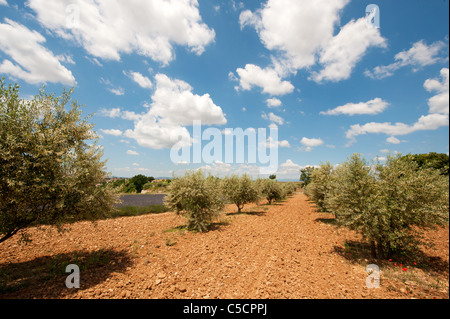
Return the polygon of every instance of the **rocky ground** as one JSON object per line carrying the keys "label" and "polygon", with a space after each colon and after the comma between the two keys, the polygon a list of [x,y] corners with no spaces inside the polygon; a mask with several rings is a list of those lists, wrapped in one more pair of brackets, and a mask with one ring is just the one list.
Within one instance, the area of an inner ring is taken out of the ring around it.
{"label": "rocky ground", "polygon": [[[71,226],[71,230],[60,234],[53,228],[31,229],[32,241],[29,245],[18,244],[16,237],[0,244],[0,298],[172,298],[183,299],[216,298],[287,299],[398,298],[449,298],[449,227],[425,233],[435,244],[434,248],[424,249],[422,254],[402,260],[372,261],[359,235],[351,231],[336,227],[331,214],[316,212],[314,206],[300,191],[285,201],[273,204],[247,205],[240,215],[234,206],[229,205],[212,230],[206,233],[192,233],[184,230],[185,219],[172,213],[127,217],[99,221],[95,224],[82,221]],[[68,289],[65,284],[66,277],[65,266],[73,263],[80,267],[80,288]],[[375,262],[381,270],[380,288],[368,288],[366,266]]]}

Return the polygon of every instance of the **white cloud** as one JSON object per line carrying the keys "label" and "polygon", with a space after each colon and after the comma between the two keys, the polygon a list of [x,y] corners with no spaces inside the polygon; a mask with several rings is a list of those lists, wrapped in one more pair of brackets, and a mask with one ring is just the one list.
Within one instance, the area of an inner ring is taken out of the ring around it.
{"label": "white cloud", "polygon": [[319,61],[324,67],[320,72],[312,74],[312,79],[317,82],[322,82],[323,80],[334,81],[344,80],[349,78],[354,67],[362,58],[370,47],[386,47],[386,40],[381,36],[378,28],[373,28],[367,27],[365,18],[361,18],[357,20],[352,20],[342,27],[339,33],[329,41],[320,53],[320,57]]}
{"label": "white cloud", "polygon": [[351,126],[349,130],[346,133],[346,137],[350,140],[348,145],[350,145],[356,141],[356,137],[360,135],[364,135],[368,133],[377,134],[381,133],[394,136],[405,135],[418,131],[427,130],[435,130],[441,127],[449,125],[449,117],[445,114],[434,114],[422,115],[414,124],[410,125],[398,122],[394,124],[387,122],[382,123],[372,122],[362,125],[357,124]]}
{"label": "white cloud", "polygon": [[114,94],[118,96],[121,96],[125,94],[125,90],[121,87],[120,86],[116,86],[109,80],[102,77],[99,80],[99,82],[107,86],[107,90]]}
{"label": "white cloud", "polygon": [[430,108],[429,111],[431,113],[436,113],[449,114],[449,68],[444,68],[440,70],[440,74],[442,81],[435,79],[427,79],[424,84],[424,88],[429,92],[437,92],[438,94],[432,97],[428,100],[428,104]]}
{"label": "white cloud", "polygon": [[147,77],[138,72],[130,71],[128,72],[124,71],[123,73],[143,88],[151,89],[153,86],[151,80]]}
{"label": "white cloud", "polygon": [[[46,40],[41,34],[9,19],[5,18],[5,23],[0,23],[0,50],[9,56],[14,60],[16,64],[7,59],[3,60],[0,66],[0,73],[4,73],[23,80],[32,84],[36,84],[50,82],[74,86],[76,83],[73,73],[63,66],[58,58],[49,50],[42,45]],[[63,57],[59,56],[60,60]]]}
{"label": "white cloud", "polygon": [[435,91],[439,93],[428,100],[429,107],[429,114],[423,115],[414,123],[410,125],[404,123],[398,122],[394,124],[387,122],[380,123],[372,122],[362,125],[358,124],[352,125],[346,133],[346,137],[349,139],[348,146],[356,142],[356,136],[363,135],[370,133],[375,134],[383,133],[384,134],[391,135],[386,141],[389,143],[398,144],[400,141],[394,136],[410,134],[417,131],[430,130],[434,130],[449,125],[449,114],[448,97],[449,87],[448,80],[449,68],[443,68],[440,73],[442,81],[434,79],[425,80],[424,87],[427,91]]}
{"label": "white cloud", "polygon": [[221,125],[226,123],[226,119],[220,107],[214,104],[209,94],[199,95],[192,93],[193,89],[188,83],[177,79],[171,79],[162,73],[155,76],[156,88],[152,97],[152,102],[147,113],[137,115],[132,112],[123,112],[121,117],[126,117],[135,121],[134,129],[130,129],[125,132],[125,136],[135,139],[139,145],[155,149],[170,148],[177,142],[176,138],[182,137],[186,140],[190,140],[190,135],[185,126],[191,126],[194,120],[200,120],[203,125]]}
{"label": "white cloud", "polygon": [[197,170],[201,170],[206,173],[209,173],[214,176],[224,177],[228,175],[232,175],[233,169],[232,165],[228,163],[224,163],[220,161],[215,161],[213,163],[199,167]]}
{"label": "white cloud", "polygon": [[346,0],[327,1],[329,0],[268,0],[261,9],[254,12],[247,10],[243,11],[240,16],[240,22],[241,28],[248,26],[253,26],[257,32],[262,42],[267,49],[280,52],[282,60],[288,62],[288,66],[297,69],[311,66],[315,64],[316,54],[318,50],[331,40],[335,25],[339,22],[339,11],[350,1]]}
{"label": "white cloud", "polygon": [[235,71],[239,74],[240,87],[244,90],[251,90],[255,86],[262,88],[263,93],[267,93],[271,95],[283,95],[294,92],[294,87],[291,83],[287,81],[283,81],[274,69],[268,68],[263,69],[258,66],[251,64],[247,64],[244,69],[239,68]]}
{"label": "white cloud", "polygon": [[260,144],[260,146],[266,146],[264,147],[269,148],[273,148],[277,147],[286,148],[290,148],[290,143],[286,140],[277,141],[275,144],[274,140],[270,137],[268,137],[266,141],[265,145],[263,144],[265,143]]}
{"label": "white cloud", "polygon": [[320,114],[329,115],[335,115],[344,114],[348,115],[367,114],[374,115],[383,112],[387,107],[390,104],[380,98],[376,98],[366,102],[354,103],[348,103],[342,106],[337,107],[331,110],[324,112],[320,112]]}
{"label": "white cloud", "polygon": [[118,96],[121,96],[125,94],[125,90],[121,87],[116,87],[118,88],[108,88],[109,91],[114,94]]}
{"label": "white cloud", "polygon": [[109,60],[120,60],[120,55],[134,52],[166,65],[175,58],[173,45],[187,46],[191,51],[198,55],[203,53],[207,45],[214,41],[215,32],[202,22],[198,7],[198,2],[194,0],[167,1],[163,0],[138,0],[125,2],[117,0],[78,0],[76,5],[80,14],[79,24],[70,27],[67,22],[68,16],[65,9],[74,2],[70,0],[29,0],[28,4],[31,9],[35,11],[39,22],[44,26],[63,38],[75,41],[85,48],[92,56]]}
{"label": "white cloud", "polygon": [[103,67],[103,64],[96,58],[91,57],[87,56],[84,57],[91,63],[100,67]]}
{"label": "white cloud", "polygon": [[264,112],[263,112],[261,117],[264,119],[271,121],[271,122],[279,125],[283,125],[284,123],[284,121],[282,117],[278,116],[271,112],[268,114],[267,114]]}
{"label": "white cloud", "polygon": [[386,141],[387,143],[394,144],[399,144],[402,142],[399,139],[393,136],[391,136],[387,138]]}
{"label": "white cloud", "polygon": [[279,99],[275,98],[271,98],[266,100],[267,106],[270,108],[278,107],[282,105],[282,103]]}
{"label": "white cloud", "polygon": [[439,56],[445,47],[445,45],[441,40],[428,45],[422,40],[419,41],[414,43],[411,48],[406,51],[402,51],[395,55],[395,62],[391,64],[378,66],[371,71],[367,70],[363,73],[368,77],[376,79],[380,79],[391,76],[399,69],[406,66],[421,67],[444,61],[444,58],[440,57]]}
{"label": "white cloud", "polygon": [[279,147],[290,148],[290,143],[286,140],[281,140],[283,141],[278,141],[278,143]]}
{"label": "white cloud", "polygon": [[100,129],[101,132],[108,135],[119,136],[121,136],[122,135],[122,131],[117,129]]}
{"label": "white cloud", "polygon": [[277,179],[298,179],[300,176],[300,171],[303,167],[295,163],[290,159],[287,159],[284,163],[280,164],[278,169],[276,173]]}
{"label": "white cloud", "polygon": [[72,56],[71,55],[61,54],[62,55],[58,55],[57,58],[60,62],[65,63],[71,64],[75,64],[75,61],[74,61]]}
{"label": "white cloud", "polygon": [[370,47],[386,47],[386,41],[380,34],[379,29],[367,27],[364,16],[357,20],[352,20],[342,27],[336,36],[333,29],[340,24],[340,17],[342,9],[348,4],[350,0],[337,0],[333,1],[323,0],[267,0],[263,7],[253,12],[246,10],[241,13],[239,21],[242,29],[246,26],[254,27],[263,45],[277,55],[272,57],[272,68],[279,77],[284,77],[290,74],[295,74],[298,70],[303,69],[310,71],[313,66],[320,65],[324,68],[319,72],[313,72],[310,79],[318,82],[325,81],[340,81],[349,77],[353,68],[362,58]]}
{"label": "white cloud", "polygon": [[5,0],[0,0],[0,5],[3,5],[8,6],[7,1]]}
{"label": "white cloud", "polygon": [[307,151],[311,151],[313,147],[319,146],[323,144],[324,143],[322,139],[318,138],[309,138],[303,137],[300,142],[304,147],[301,148],[301,150]]}
{"label": "white cloud", "polygon": [[139,153],[133,150],[127,150],[126,154],[131,155],[135,155],[133,156],[139,155]]}
{"label": "white cloud", "polygon": [[100,114],[103,116],[114,118],[118,117],[121,115],[121,111],[120,108],[115,108],[111,109],[102,109],[100,110]]}

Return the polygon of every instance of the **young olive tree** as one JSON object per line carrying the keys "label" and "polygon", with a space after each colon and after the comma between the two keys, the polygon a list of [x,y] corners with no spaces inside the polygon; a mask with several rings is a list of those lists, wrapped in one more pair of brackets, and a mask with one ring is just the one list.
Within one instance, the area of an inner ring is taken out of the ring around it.
{"label": "young olive tree", "polygon": [[277,201],[283,199],[285,195],[284,194],[283,190],[279,183],[275,180],[271,179],[261,179],[257,181],[258,187],[259,185],[259,190],[262,197],[266,198],[269,204],[270,205],[273,201]]}
{"label": "young olive tree", "polygon": [[259,198],[259,193],[255,183],[249,175],[245,174],[240,177],[236,175],[229,177],[224,178],[222,182],[222,191],[226,198],[237,206],[239,214],[246,203],[257,202]]}
{"label": "young olive tree", "polygon": [[321,211],[325,212],[327,211],[326,202],[326,197],[330,190],[330,183],[331,177],[333,170],[333,165],[328,162],[324,164],[321,164],[319,168],[316,168],[310,171],[309,182],[304,190],[305,194],[311,198],[311,200],[315,202]]}
{"label": "young olive tree", "polygon": [[223,195],[221,193],[220,181],[216,178],[211,176],[205,177],[200,170],[193,172],[186,172],[185,176],[173,179],[168,188],[168,194],[165,199],[165,203],[168,208],[186,217],[188,230],[203,232],[207,231],[212,221],[224,207]]}
{"label": "young olive tree", "polygon": [[389,157],[384,166],[380,164],[369,166],[359,155],[354,154],[336,170],[331,183],[331,190],[326,200],[328,209],[337,215],[338,223],[360,232],[370,243],[372,257],[387,258],[395,253],[408,251],[426,243],[422,239],[420,230],[431,228],[448,223],[449,217],[449,184],[448,177],[441,175],[438,170],[426,168],[418,169],[417,164],[399,156]]}
{"label": "young olive tree", "polygon": [[328,183],[328,192],[324,202],[329,212],[334,213],[340,225],[361,232],[363,236],[369,240],[373,252],[378,234],[377,225],[380,221],[379,216],[375,214],[377,207],[375,192],[376,192],[376,180],[371,172],[371,168],[365,160],[358,154],[354,154],[346,161],[337,167]]}
{"label": "young olive tree", "polygon": [[101,161],[102,153],[96,143],[97,137],[93,130],[93,125],[81,118],[81,110],[77,103],[70,98],[72,91],[64,91],[61,97],[46,94],[42,88],[39,94],[30,100],[20,98],[18,85],[6,85],[3,78],[0,82],[0,242],[4,241],[21,231],[21,240],[30,240],[26,230],[29,226],[45,224],[57,226],[58,230],[62,230],[65,223],[85,219],[95,219],[108,216],[113,210],[118,198],[109,187],[99,187],[106,176],[105,170],[105,162]]}
{"label": "young olive tree", "polygon": [[376,213],[379,217],[380,222],[376,225],[376,240],[380,258],[388,257],[394,253],[416,249],[420,246],[428,244],[422,236],[422,229],[435,229],[436,226],[448,224],[449,218],[449,181],[448,176],[442,175],[441,171],[430,167],[418,168],[418,164],[398,155],[393,157],[389,156],[385,165],[377,165],[377,172]]}

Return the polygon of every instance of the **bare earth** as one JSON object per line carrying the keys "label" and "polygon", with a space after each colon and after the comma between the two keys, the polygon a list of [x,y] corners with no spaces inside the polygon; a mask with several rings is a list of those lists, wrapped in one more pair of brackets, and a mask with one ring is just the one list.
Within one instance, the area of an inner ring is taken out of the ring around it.
{"label": "bare earth", "polygon": [[[202,298],[299,299],[384,298],[449,298],[449,227],[426,233],[437,245],[416,260],[380,262],[381,287],[369,289],[366,285],[366,265],[374,262],[367,259],[366,251],[360,248],[361,238],[353,232],[332,225],[333,215],[316,212],[314,206],[300,191],[286,201],[269,205],[246,205],[244,214],[236,214],[236,207],[230,205],[212,230],[206,233],[193,233],[182,230],[185,219],[172,213],[120,218],[100,221],[94,226],[90,221],[73,224],[70,231],[60,234],[53,228],[31,229],[33,242],[25,246],[17,244],[17,237],[0,244],[0,279],[9,276],[9,284],[0,291],[0,298],[184,298],[197,299]],[[80,289],[68,289],[65,285],[65,264],[76,263],[81,268]]]}

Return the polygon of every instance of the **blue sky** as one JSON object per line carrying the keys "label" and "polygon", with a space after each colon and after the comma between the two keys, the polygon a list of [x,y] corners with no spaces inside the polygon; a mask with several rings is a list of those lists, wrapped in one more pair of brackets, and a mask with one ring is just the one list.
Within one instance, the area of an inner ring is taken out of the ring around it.
{"label": "blue sky", "polygon": [[[278,128],[278,178],[298,180],[300,168],[328,161],[336,165],[357,151],[368,160],[386,157],[388,153],[449,153],[449,83],[449,2],[445,0],[419,1],[280,0],[248,1],[226,0],[148,0],[144,1],[32,0],[24,1],[0,0],[0,75],[12,82],[19,82],[24,98],[37,94],[40,87],[45,84],[46,91],[60,94],[63,87],[74,87],[73,97],[81,104],[85,115],[94,114],[91,119],[103,148],[108,172],[115,176],[169,176],[200,167],[217,175],[248,173],[256,177],[260,163],[228,163],[224,160],[208,163],[172,162],[169,152],[173,144],[169,134],[192,135],[192,120],[201,120],[205,127],[218,128],[225,136],[226,128]],[[377,4],[380,21],[379,29],[365,19],[368,4]]]}

